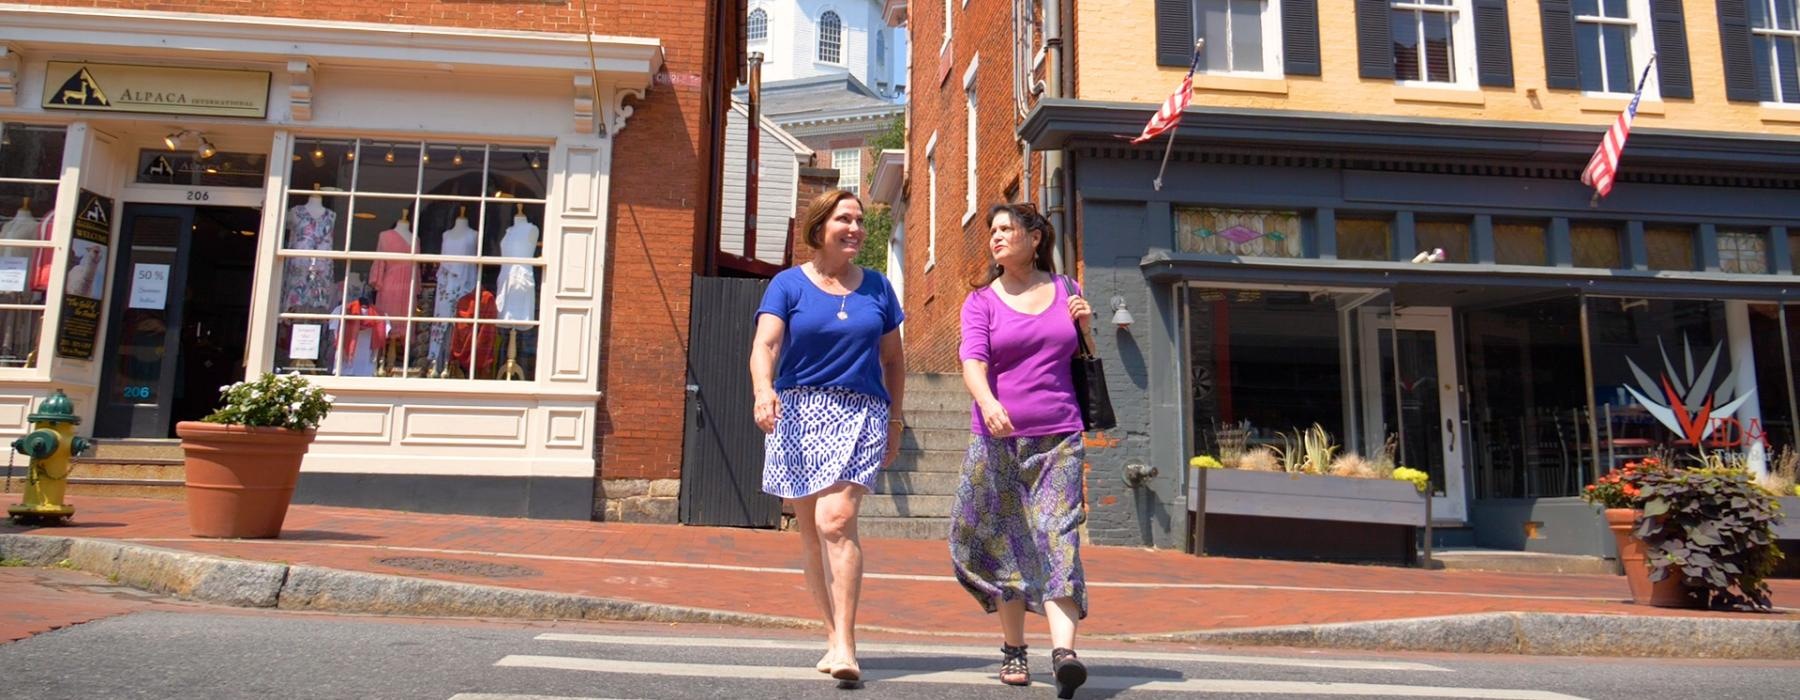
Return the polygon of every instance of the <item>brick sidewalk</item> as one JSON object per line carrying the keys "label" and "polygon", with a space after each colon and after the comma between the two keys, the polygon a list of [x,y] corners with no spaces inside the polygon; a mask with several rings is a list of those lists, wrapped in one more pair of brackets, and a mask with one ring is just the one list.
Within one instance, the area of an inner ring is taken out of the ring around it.
{"label": "brick sidewalk", "polygon": [[[182,502],[88,497],[76,500],[77,517],[72,526],[34,529],[0,524],[0,531],[111,539],[230,557],[766,615],[815,618],[798,569],[799,547],[794,534],[738,529],[490,518],[309,506],[293,506],[279,540],[207,540],[188,537]],[[1552,612],[1650,616],[1731,614],[1657,609],[1629,604],[1623,577],[1470,572],[1194,557],[1179,552],[1094,546],[1083,549],[1092,609],[1084,634],[1135,635],[1276,625],[1329,623],[1489,612]],[[947,546],[941,541],[865,540],[866,571],[859,625],[888,629],[989,634],[996,625],[950,577]],[[1776,603],[1794,606],[1800,599],[1800,581],[1774,581]],[[1797,620],[1799,613],[1732,617]]]}

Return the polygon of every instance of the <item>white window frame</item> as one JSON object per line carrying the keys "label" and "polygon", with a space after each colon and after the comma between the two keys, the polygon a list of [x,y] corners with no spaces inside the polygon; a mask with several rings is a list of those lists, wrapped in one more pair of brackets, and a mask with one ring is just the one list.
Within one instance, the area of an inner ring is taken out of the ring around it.
{"label": "white window frame", "polygon": [[[1261,0],[1263,7],[1262,51],[1263,69],[1254,71],[1206,67],[1200,72],[1204,74],[1271,77],[1284,75],[1282,43],[1282,20],[1279,0]],[[1203,16],[1197,0],[1190,2],[1195,37],[1204,37]],[[1226,31],[1226,44],[1228,55],[1231,49],[1229,26]]]}
{"label": "white window frame", "polygon": [[[836,149],[832,151],[832,162],[833,168],[839,171],[838,189],[844,190],[854,193],[860,193],[862,149],[858,148]],[[847,160],[849,167],[844,167]]]}
{"label": "white window frame", "polygon": [[[768,40],[769,18],[769,14],[767,10],[761,7],[755,7],[750,10],[746,20],[746,34],[748,43],[754,46],[766,44]],[[750,28],[754,26],[750,20],[754,18],[758,13],[762,13],[763,19],[762,29],[763,33],[760,38],[750,33]]]}
{"label": "white window frame", "polygon": [[935,151],[939,135],[934,131],[926,146],[927,176],[928,233],[927,244],[927,256],[924,269],[928,271],[935,266],[935,243],[937,239],[938,223],[938,212],[937,161]]}
{"label": "white window frame", "polygon": [[[321,339],[320,354],[331,353],[333,363],[315,376],[353,386],[385,380],[406,380],[406,386],[475,387],[506,381],[498,376],[445,378],[413,375],[411,369],[431,369],[430,347],[419,365],[413,365],[416,348],[410,325],[447,325],[444,353],[450,353],[455,326],[469,326],[471,374],[478,365],[481,328],[538,329],[538,343],[547,329],[541,314],[546,310],[548,259],[541,248],[533,258],[486,254],[490,240],[497,244],[507,229],[485,230],[488,209],[496,207],[503,221],[511,221],[505,210],[525,206],[534,208],[541,246],[550,223],[549,182],[540,197],[516,197],[484,191],[500,154],[524,154],[549,174],[552,145],[513,145],[472,139],[464,141],[393,139],[302,135],[295,138],[286,152],[270,161],[288,165],[310,145],[348,145],[351,150],[346,160],[361,165],[386,150],[418,148],[422,158],[451,152],[482,155],[484,192],[473,195],[445,195],[424,193],[424,167],[418,168],[412,193],[362,188],[360,167],[352,167],[348,182],[328,189],[314,189],[312,184],[295,182],[290,174],[283,201],[317,194],[339,213],[333,249],[291,248],[288,216],[283,213],[273,275],[255,282],[284,297],[290,259],[326,260],[343,268],[334,270],[334,285],[344,306],[351,300],[344,283],[357,264],[384,260],[418,265],[426,263],[470,263],[477,277],[476,291],[498,292],[504,281],[486,287],[484,269],[518,265],[537,270],[535,319],[466,318],[436,315],[435,302],[428,314],[415,316],[351,315],[344,309],[323,312],[293,311],[280,300],[268,331],[272,340],[283,322],[316,324],[343,329],[347,321],[382,322],[400,328],[387,333],[402,333],[400,374],[343,375],[348,361],[341,338]],[[412,252],[401,253],[356,248],[356,224],[350,220],[361,202],[374,200],[403,205],[410,220],[419,222],[426,207],[436,205],[466,207],[469,223],[479,231],[474,255],[421,252],[423,230],[413,223]],[[296,364],[281,364],[289,348],[273,342],[261,358],[250,358],[282,373],[302,367]],[[524,381],[535,385],[548,378],[549,366],[539,358]],[[413,288],[409,292],[412,305],[420,305],[423,277],[415,267]],[[504,349],[493,363],[497,374],[506,357]]]}
{"label": "white window frame", "polygon": [[[53,363],[52,358],[46,351],[51,348],[50,305],[53,299],[59,304],[67,283],[66,277],[60,282],[56,281],[56,270],[69,264],[65,255],[58,255],[59,239],[54,233],[47,239],[34,238],[5,240],[0,252],[10,257],[23,257],[25,261],[24,291],[12,293],[35,298],[31,280],[37,273],[36,261],[39,255],[48,255],[52,278],[39,301],[21,301],[2,304],[5,320],[11,322],[13,313],[35,313],[35,338],[26,354],[32,363],[0,366],[0,376],[15,377],[35,377],[47,375]],[[56,178],[24,178],[0,177],[0,184],[50,189],[53,195],[47,200],[40,200],[39,205],[47,214],[36,219],[35,226],[41,230],[45,220],[57,216],[56,205],[68,188],[64,182],[69,173],[65,165],[69,151],[75,149],[76,130],[62,124],[34,124],[0,120],[0,132],[11,124],[46,133],[53,131],[62,139],[64,162],[56,164]],[[104,349],[96,347],[95,361],[100,360],[105,354]],[[58,230],[72,225],[52,221],[51,226]],[[1,214],[9,220],[18,212],[14,210]],[[101,282],[110,290],[110,277]],[[137,156],[134,151],[131,158],[134,164]],[[104,279],[106,272],[104,268],[99,272]],[[106,212],[110,217],[118,212]]]}
{"label": "white window frame", "polygon": [[[1477,89],[1476,57],[1472,5],[1471,0],[1452,0],[1446,5],[1401,1],[1389,2],[1389,11],[1408,10],[1418,13],[1431,12],[1452,14],[1451,45],[1450,51],[1454,65],[1451,82],[1443,82],[1424,79],[1415,80],[1397,79],[1397,84],[1408,86]],[[1424,51],[1420,48],[1420,76],[1428,75],[1430,71],[1424,60]],[[1423,26],[1417,26],[1421,47],[1424,40]]]}
{"label": "white window frame", "polygon": [[940,48],[940,55],[942,55],[949,46],[954,32],[954,0],[944,0],[943,6],[944,26]]}
{"label": "white window frame", "polygon": [[[1782,90],[1779,56],[1772,41],[1767,54],[1753,58],[1759,62],[1766,61],[1770,69],[1774,100],[1761,102],[1765,105],[1793,108],[1800,107],[1800,95],[1791,96],[1792,100],[1785,100]],[[1775,15],[1775,4],[1785,0],[1746,0],[1747,2],[1763,4],[1765,21],[1771,22],[1769,27],[1750,26],[1750,31],[1754,37],[1759,35],[1774,38],[1800,38],[1800,22],[1797,22],[1795,29],[1780,29],[1774,27]],[[1796,14],[1800,17],[1800,8],[1796,8]]]}
{"label": "white window frame", "polygon": [[[814,57],[816,62],[831,65],[845,65],[846,31],[842,16],[833,9],[825,9],[819,16],[817,24]],[[825,58],[826,44],[826,18],[836,20],[836,32],[832,40],[834,44],[833,48],[836,58],[832,59]]]}
{"label": "white window frame", "polygon": [[[1607,96],[1632,95],[1636,88],[1636,81],[1642,73],[1649,56],[1654,53],[1653,36],[1650,25],[1651,14],[1648,0],[1628,0],[1627,7],[1628,18],[1621,18],[1598,15],[1574,14],[1574,21],[1578,24],[1591,24],[1631,27],[1630,52],[1631,60],[1630,83],[1619,89],[1610,89],[1599,91],[1582,91],[1587,96]],[[1643,97],[1650,100],[1660,100],[1658,75],[1654,72],[1646,82]],[[1603,48],[1599,51],[1603,76],[1605,72],[1606,54]],[[1599,0],[1596,7],[1604,7],[1604,0]],[[1579,45],[1576,52],[1579,72]],[[1577,42],[1582,41],[1578,32],[1575,38]]]}
{"label": "white window frame", "polygon": [[966,137],[965,150],[966,172],[965,186],[966,194],[966,209],[961,223],[966,227],[969,221],[973,219],[977,212],[977,191],[976,184],[978,161],[979,96],[975,89],[975,81],[979,65],[979,54],[972,58],[964,74],[962,83],[965,97]]}

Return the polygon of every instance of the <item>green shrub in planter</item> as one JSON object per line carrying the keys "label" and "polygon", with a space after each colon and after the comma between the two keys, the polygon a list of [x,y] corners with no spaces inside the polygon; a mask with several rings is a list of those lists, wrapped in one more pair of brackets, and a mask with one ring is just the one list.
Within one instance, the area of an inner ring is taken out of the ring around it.
{"label": "green shrub in planter", "polygon": [[1660,581],[1672,575],[1682,576],[1691,588],[1708,593],[1710,608],[1771,611],[1770,589],[1765,581],[1784,557],[1775,544],[1772,529],[1782,518],[1776,498],[1755,483],[1745,470],[1724,468],[1649,470],[1630,477],[1640,491],[1643,515],[1634,534],[1646,542],[1651,567],[1650,581]]}

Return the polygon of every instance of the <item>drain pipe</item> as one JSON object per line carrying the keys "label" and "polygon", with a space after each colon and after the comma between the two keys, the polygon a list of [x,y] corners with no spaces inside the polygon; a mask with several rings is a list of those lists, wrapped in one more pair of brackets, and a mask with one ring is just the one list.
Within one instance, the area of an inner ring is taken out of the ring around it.
{"label": "drain pipe", "polygon": [[[1061,238],[1056,253],[1062,260],[1057,261],[1059,268],[1069,272],[1073,271],[1074,236],[1069,226],[1066,205],[1069,179],[1064,172],[1064,151],[1059,148],[1042,151],[1044,157],[1043,182],[1045,190],[1041,200],[1045,206],[1045,212]],[[1043,26],[1044,43],[1047,54],[1043,98],[1059,98],[1064,96],[1063,81],[1063,0],[1043,0]]]}

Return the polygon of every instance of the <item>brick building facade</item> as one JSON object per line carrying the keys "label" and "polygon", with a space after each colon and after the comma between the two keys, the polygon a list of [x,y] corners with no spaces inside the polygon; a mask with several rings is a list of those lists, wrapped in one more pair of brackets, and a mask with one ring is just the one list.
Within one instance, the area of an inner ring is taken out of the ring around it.
{"label": "brick building facade", "polygon": [[[189,124],[210,139],[268,153],[270,164],[285,165],[292,142],[308,143],[310,129],[358,130],[361,148],[379,148],[372,139],[510,144],[543,143],[551,176],[545,208],[564,207],[545,222],[537,275],[545,287],[541,325],[526,328],[536,341],[534,389],[505,398],[505,386],[482,385],[469,403],[488,406],[485,416],[464,415],[427,429],[422,404],[455,406],[460,388],[413,377],[432,370],[409,366],[360,384],[341,376],[324,380],[339,394],[379,405],[364,437],[321,437],[321,444],[344,444],[344,460],[379,458],[371,439],[403,452],[411,440],[447,448],[468,441],[474,452],[452,449],[444,459],[479,459],[481,451],[564,449],[555,456],[519,457],[517,468],[421,464],[384,476],[313,453],[306,471],[343,478],[302,495],[343,503],[350,483],[385,482],[401,493],[369,505],[540,516],[672,521],[682,452],[684,368],[690,282],[706,231],[715,226],[723,113],[741,68],[743,0],[672,4],[633,0],[570,3],[354,2],[339,0],[98,2],[54,1],[0,7],[16,30],[0,34],[0,56],[18,65],[17,103],[0,106],[0,122],[43,128],[125,132],[128,139],[166,130],[172,119],[39,108],[37,92],[46,61],[104,61],[179,69],[247,66],[273,75],[266,120],[199,118]],[[289,28],[275,48],[246,46],[224,36],[198,41],[224,48],[210,56],[182,49],[108,48],[77,41],[58,43],[69,32],[40,29],[128,16],[176,31],[208,24],[273,36],[276,19]],[[395,94],[394,108],[415,116],[385,121],[348,87]],[[251,321],[270,337],[251,341],[250,370],[271,365],[258,348],[286,342],[286,332]],[[602,41],[599,67],[591,70],[582,38],[590,32]],[[77,376],[77,370],[41,365],[22,379]],[[516,128],[503,117],[509,103],[532,111]],[[346,428],[358,411],[342,408],[324,432]],[[512,425],[488,437],[482,419],[517,421]],[[436,65],[408,59],[408,52],[445,55]],[[464,46],[482,55],[460,63],[450,53]],[[115,188],[128,204],[135,182]],[[267,133],[286,139],[270,150]],[[491,200],[484,212],[508,206]],[[265,232],[282,223],[271,215]],[[263,265],[279,264],[272,250]]]}

